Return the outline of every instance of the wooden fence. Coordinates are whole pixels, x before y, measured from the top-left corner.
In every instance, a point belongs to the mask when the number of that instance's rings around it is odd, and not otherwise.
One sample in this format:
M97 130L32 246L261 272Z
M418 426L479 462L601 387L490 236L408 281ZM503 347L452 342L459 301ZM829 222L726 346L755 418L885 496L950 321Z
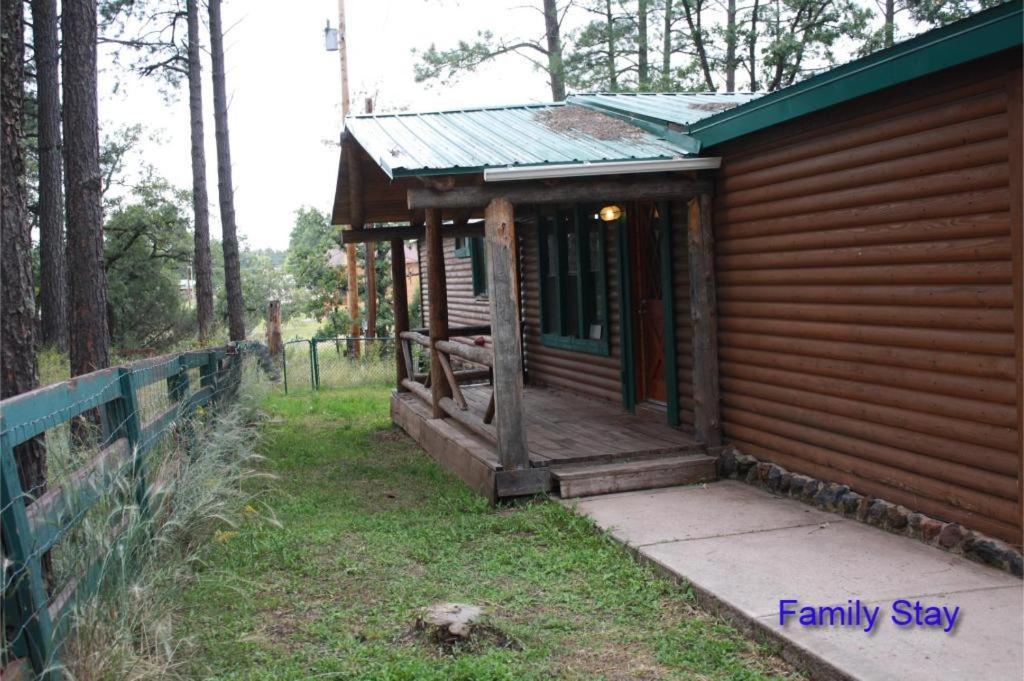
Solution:
M66 638L74 606L94 593L101 580L104 564L98 558L54 593L48 594L43 572L44 557L81 522L84 515L110 493L115 482L130 474L136 503L143 517L149 516L153 476L147 474L147 454L180 423L199 408L232 398L237 392L243 356L260 350L259 343L239 343L221 347L161 356L91 373L0 401L0 518L3 534L3 606L6 634L4 653L5 678L26 661L39 678L60 678L58 652ZM37 438L72 440L74 429L66 426L73 421L99 420L97 455L70 473L62 485L48 487L43 494L21 488L15 452L18 446Z

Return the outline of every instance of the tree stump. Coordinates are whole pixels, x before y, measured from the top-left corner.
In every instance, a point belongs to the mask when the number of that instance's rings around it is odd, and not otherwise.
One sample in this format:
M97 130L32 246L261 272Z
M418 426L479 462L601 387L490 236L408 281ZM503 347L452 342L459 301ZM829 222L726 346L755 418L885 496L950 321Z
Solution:
M460 642L469 641L472 637L474 630L474 626L480 619L484 611L478 606L468 604L450 603L442 603L429 606L424 615L417 624L418 628L434 642L445 647L450 647Z

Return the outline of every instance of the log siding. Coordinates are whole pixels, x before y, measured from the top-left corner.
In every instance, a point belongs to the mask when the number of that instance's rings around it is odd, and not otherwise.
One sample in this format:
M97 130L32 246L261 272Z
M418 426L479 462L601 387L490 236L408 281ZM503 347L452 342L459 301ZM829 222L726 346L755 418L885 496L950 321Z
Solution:
M1020 77L1020 51L1011 56L975 63L754 135L709 151L724 157L716 183L715 215L722 418L725 437L753 455L805 473L1018 543L1021 539L1020 469L1020 380L1014 356L1023 343L1014 320L1014 300L1020 305L1020 281L1013 281L1010 161L1019 169L1021 148L1011 146L1008 90ZM683 301L679 259L676 253L677 301ZM685 385L686 355L680 350L680 386ZM680 339L687 330L677 310Z

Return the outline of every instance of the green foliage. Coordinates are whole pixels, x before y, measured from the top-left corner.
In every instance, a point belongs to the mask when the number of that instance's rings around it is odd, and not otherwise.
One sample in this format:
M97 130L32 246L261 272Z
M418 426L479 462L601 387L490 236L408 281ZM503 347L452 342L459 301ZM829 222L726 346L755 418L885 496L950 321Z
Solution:
M296 211L296 221L291 233L285 269L293 278L297 288L305 292L303 312L326 324L322 328L332 332L324 335L341 335L346 333L351 320L344 308L347 285L344 267L339 265L344 254L340 247L340 228L331 225L328 216L315 208L304 207Z
M116 348L165 348L192 334L194 315L180 289L179 282L188 276L193 247L189 219L188 194L161 182L138 187L129 199L118 204L105 224L105 264L108 283L108 312L112 344Z
M866 3L861 0L762 0L737 4L733 22L729 23L726 3L697 0L578 0L558 2L565 84L578 91L634 91L653 88L663 91L695 91L723 88L728 71L733 71L737 89L778 90L835 64L882 47L885 40L884 3ZM416 80L446 84L486 62L512 53L528 59L541 71L548 69L543 18L539 0L535 0L524 9L535 10L537 39L520 40L497 31L479 30L473 40L462 40L450 49L430 48L417 54L420 61L413 67ZM954 22L1005 0L896 0L896 12L915 21L921 30ZM648 84L640 83L638 53L642 44L647 44ZM646 7L646 35L641 35L640 7ZM727 46L735 46L731 57Z
M267 679L324 677L374 679L572 679L619 678L628 673L644 678L761 679L791 675L789 668L722 621L696 609L687 591L642 565L585 519L549 501L494 508L445 471L388 422L388 387L271 396L265 404L272 417L263 427L267 470L278 478L276 482L251 481L246 489L263 493L280 525L246 524L234 537L203 554L208 566L182 596L189 615L181 619L182 634L199 645L183 672L195 678ZM448 655L411 633L418 614L430 604L451 601L485 605L489 623L511 637L517 645L505 646L485 643Z

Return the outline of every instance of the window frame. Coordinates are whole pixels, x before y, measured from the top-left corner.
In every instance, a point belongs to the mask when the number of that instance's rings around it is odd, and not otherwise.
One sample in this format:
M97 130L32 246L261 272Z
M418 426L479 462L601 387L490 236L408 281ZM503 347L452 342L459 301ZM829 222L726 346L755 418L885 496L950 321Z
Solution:
M471 259L471 275L473 296L477 299L487 299L489 294L489 287L487 265L487 256L485 246L485 242L483 237L470 237L468 241L469 256Z
M589 284L590 246L587 236L588 226L583 218L583 205L576 204L570 207L560 206L542 206L537 209L538 277L539 277L541 342L545 346L585 353L606 356L610 354L610 324L607 265L607 224L599 220L597 232L600 259L593 273L594 284ZM570 285L567 238L571 230L575 237L575 307L576 328L572 330L566 328L569 317L567 289ZM603 329L602 339L589 339L589 328L585 312L590 303L601 316ZM555 233L554 245L558 271L555 277L555 290L550 290L548 266L550 261L547 236L553 229ZM552 328L547 319L547 302L552 295L555 307L554 324L556 328ZM598 305L595 300L597 286L603 291L602 304ZM566 225L563 218L567 214L571 215L571 225ZM554 217L553 224L548 223Z
M466 258L471 257L471 237L454 237L454 256L457 258Z

